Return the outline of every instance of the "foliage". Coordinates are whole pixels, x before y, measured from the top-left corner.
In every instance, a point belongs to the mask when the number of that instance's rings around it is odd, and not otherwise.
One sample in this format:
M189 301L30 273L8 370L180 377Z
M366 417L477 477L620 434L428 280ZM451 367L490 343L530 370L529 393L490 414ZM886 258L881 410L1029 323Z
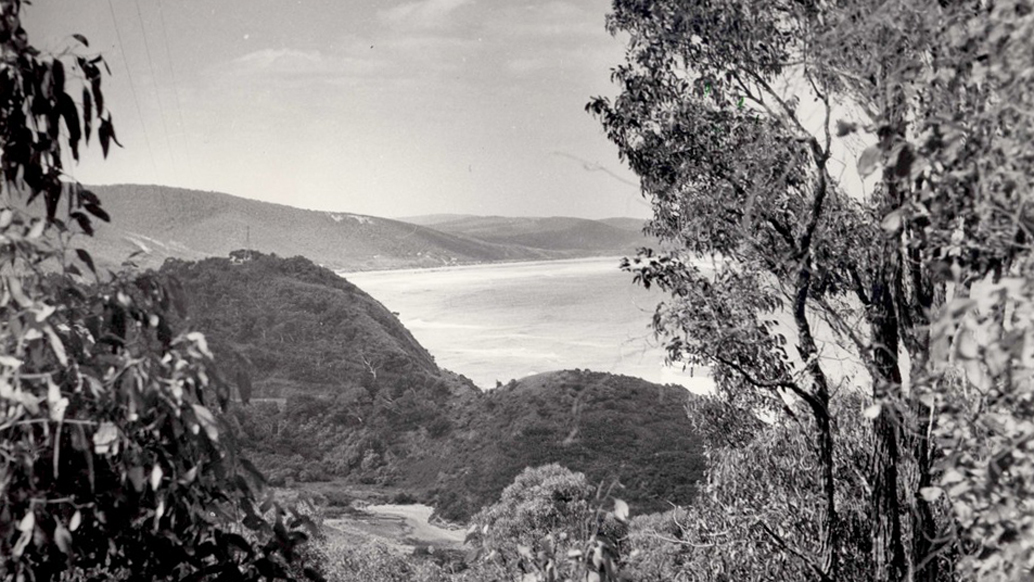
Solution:
M445 582L451 580L450 573L431 561L406 555L399 551L372 543L356 544L331 539L318 545L316 550L321 570L330 582Z
M1025 448L1030 436L1025 314L1030 301L1030 139L1031 3L1020 0L990 3L924 1L797 3L730 0L712 3L616 1L609 25L629 35L627 60L613 71L622 93L614 100L596 99L589 104L640 180L655 213L648 229L664 242L659 253L645 251L627 266L643 284L659 286L672 296L655 314L655 327L668 337L671 358L714 363L720 390L732 403L797 418L803 410L812 420L801 425L813 436L824 490L811 540L784 549L828 580L849 564L833 536L838 518L835 420L829 413L837 361L848 356L860 364L855 380L876 402L866 410L873 423L872 466L864 475L871 493L871 577L876 580L945 580L959 572L982 579L1023 579L1034 565L1028 478L1033 461ZM873 187L867 192L847 191L829 165L851 134L870 144L858 159L857 170ZM837 357L823 357L817 338L836 343Z
M200 579L253 580L287 576L306 534L295 528L307 521L304 516L288 515L272 503L259 504L263 478L234 451L232 434L209 406L227 404L228 391L218 378L203 335L170 326L170 313L182 299L163 276L120 274L90 285L77 265L66 259L64 249L75 232L92 234L93 218L109 219L98 198L75 182L65 183L63 154L78 160L78 148L89 139L95 114L98 138L105 153L116 138L100 90L99 58L71 57L84 85L81 113L66 90L65 66L60 57L45 57L29 45L20 23L20 1L0 2L0 41L3 51L0 115L4 177L4 204L0 211L0 444L0 578L15 580L84 579ZM42 195L45 217L35 219L24 209ZM78 264L94 270L91 256L80 249L75 254ZM39 270L46 263L63 266L60 274L45 275ZM242 519L252 538L240 535ZM76 41L88 47L88 40L74 34ZM276 517L268 522L262 515L268 510Z
M703 581L750 580L804 580L818 577L811 566L792 551L816 552L806 545L817 539L822 503L822 488L816 452L803 431L791 422L763 426L745 441L740 435L724 442L715 441L708 449L709 465L707 481L694 504L667 512L637 517L631 525L629 536L629 569L637 580L684 580ZM869 580L868 512L865 481L860 477L871 461L869 453L871 430L860 414L861 400L855 397L836 405L850 409L838 415L836 470L838 487L836 532L837 553L842 557L841 580ZM708 405L712 408L722 407L717 400Z
M516 571L528 573L533 580L549 581L571 579L602 581L618 579L620 543L627 530L628 506L624 501L615 500L613 512L601 511L599 506L606 496L603 491L589 484L584 474L575 473L556 464L524 469L503 492L498 502L481 510L472 520L470 539L477 546L482 557L476 566L482 579L497 580L506 579Z
M443 472L450 477L442 482L435 511L449 519L464 519L481 507L496 502L501 491L527 467L555 463L585 474L593 483L618 481L621 487L616 494L640 512L662 511L672 503L690 503L706 468L700 443L684 409L689 396L683 387L654 385L639 379L581 370L535 375L487 393L456 422L456 435L472 435L455 441L457 446L443 460Z
M254 378L254 397L285 397L300 393L315 394L346 385L355 388L370 385L393 392L409 383L422 383L441 375L432 358L390 312L350 282L302 257L284 258L251 251L236 258L211 258L196 262L169 259L160 271L181 281L189 306L191 323L204 329L215 351Z
M482 535L478 538L482 546L490 550L508 551L516 544L531 546L550 533L565 531L577 531L594 511L591 505L596 489L589 483L584 474L569 471L556 463L534 468L525 468L503 492L498 502L481 510L472 520L473 526L484 528ZM582 535L589 532L578 531Z
M1034 158L1034 125L1027 112L1031 106L1030 72L1034 67L1031 32L1034 28L1034 5L1023 0L984 4L978 9L951 14L941 29L944 45L924 74L932 88L924 97L932 102L909 146L917 152L911 171L921 172L924 179L898 209L905 224L926 224L925 235L944 257L942 273L953 282L952 292L933 321L931 358L923 377L921 397L937 412L932 431L943 448L942 475L924 493L951 502L963 542L962 570L978 580L1026 580L1034 570L1034 506L1031 502L1031 477L1034 473L1031 370L1031 311L1034 292L1031 249L1030 169Z

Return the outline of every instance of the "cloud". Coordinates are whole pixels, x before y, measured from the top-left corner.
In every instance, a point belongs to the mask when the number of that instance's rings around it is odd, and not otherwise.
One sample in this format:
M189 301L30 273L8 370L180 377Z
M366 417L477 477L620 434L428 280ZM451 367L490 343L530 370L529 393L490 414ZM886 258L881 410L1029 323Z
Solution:
M474 0L419 0L414 2L404 3L378 13L383 22L395 28L406 29L432 29L441 28L449 23L452 13L465 5L472 4Z
M278 49L264 49L252 52L234 60L234 64L245 72L253 71L262 72L277 69L287 69L299 66L304 68L321 67L324 60L323 55L318 51L307 51L285 48Z
M601 13L564 1L551 1L540 4L517 5L511 6L499 12L498 16L489 20L487 26L491 33L511 37L541 37L568 40L589 37L600 37L604 30L604 20Z
M269 48L251 52L233 60L229 65L227 73L234 76L245 77L298 78L322 77L329 80L344 77L363 77L373 75L385 69L386 63L372 56L328 55L316 50L308 51L289 48Z

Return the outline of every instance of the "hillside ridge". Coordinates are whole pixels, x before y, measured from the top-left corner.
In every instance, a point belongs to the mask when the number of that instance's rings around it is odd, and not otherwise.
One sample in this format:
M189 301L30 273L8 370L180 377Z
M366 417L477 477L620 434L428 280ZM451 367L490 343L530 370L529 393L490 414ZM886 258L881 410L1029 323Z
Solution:
M629 233L605 224L579 219L558 219L564 222L526 227L516 236L506 236L481 228L463 228L453 223L464 218L444 221L450 227L427 226L349 212L334 212L302 209L283 204L254 200L217 192L206 192L161 186L124 184L90 188L100 197L107 212L119 218L115 223L98 225L95 237L84 237L80 243L102 267L115 268L133 254L132 262L144 268L157 268L168 258L188 260L227 256L233 250L245 248L286 257L303 256L337 271L355 271L436 267L465 264L562 259L628 253L636 250ZM479 217L464 217L475 222Z

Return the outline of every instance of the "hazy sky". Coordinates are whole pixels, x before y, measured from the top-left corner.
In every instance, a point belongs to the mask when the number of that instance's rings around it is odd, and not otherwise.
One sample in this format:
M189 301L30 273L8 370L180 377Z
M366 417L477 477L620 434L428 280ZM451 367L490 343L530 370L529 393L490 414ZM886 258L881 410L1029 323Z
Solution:
M623 44L603 30L609 0L109 0L38 0L25 8L25 24L34 45L55 53L76 45L70 34L81 33L91 41L86 53L102 52L113 72L104 82L118 137L125 147L102 162L98 148L70 171L84 183L154 183L223 192L302 207L389 216L441 213L600 217L649 215L631 173L622 166L596 120L582 110L591 96L615 93L608 71L622 60Z

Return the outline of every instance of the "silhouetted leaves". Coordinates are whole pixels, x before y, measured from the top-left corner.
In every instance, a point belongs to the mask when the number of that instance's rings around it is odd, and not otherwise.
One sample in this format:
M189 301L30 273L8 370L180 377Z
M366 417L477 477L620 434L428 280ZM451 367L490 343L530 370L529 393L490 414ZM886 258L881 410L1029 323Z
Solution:
M68 144L74 159L78 161L79 157L79 152L78 148L82 135L79 122L79 113L71 97L66 93L62 92L59 97L58 108L65 122L68 132Z
M76 254L79 259L87 266L94 275L96 275L96 268L91 255L87 251L83 249L76 249Z
M111 119L110 112L106 118L100 117L99 119L98 138L100 140L104 156L107 157L110 145L112 142L121 147L123 146L117 141Z

